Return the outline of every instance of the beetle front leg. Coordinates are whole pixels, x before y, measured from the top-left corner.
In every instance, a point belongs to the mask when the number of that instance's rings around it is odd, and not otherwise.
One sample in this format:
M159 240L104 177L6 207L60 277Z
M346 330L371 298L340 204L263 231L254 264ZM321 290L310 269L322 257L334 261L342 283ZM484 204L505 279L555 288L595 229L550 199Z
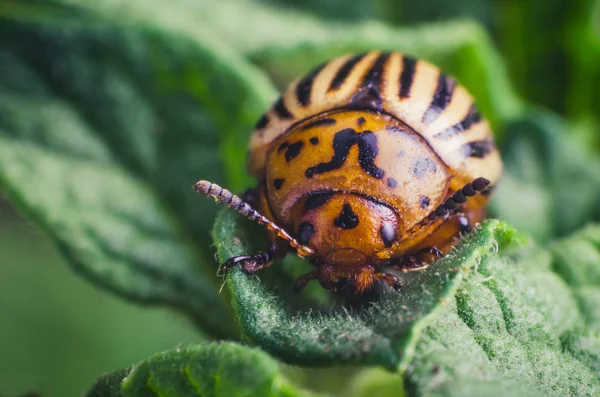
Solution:
M263 252L252 254L236 256L230 258L219 267L219 274L223 269L225 276L229 270L234 266L239 265L244 273L250 275L255 273L259 270L270 266L275 259L284 257L287 250L287 244L281 244L281 242L273 239L269 244L268 248Z
M381 272L382 273L376 273L374 277L375 280L379 281L383 281L391 288L397 291L401 289L402 285L402 284L399 278L395 275L394 274Z
M268 249L267 251L254 254L236 256L230 258L219 267L219 273L226 275L231 268L237 265L240 265L242 271L246 274L250 275L256 273L260 269L270 266L273 259L273 255ZM222 269L223 273L220 273Z
M309 282L313 280L318 280L318 274L317 270L312 272L308 273L301 276L296 280L293 287L293 292L297 293L301 292L308 283Z
M393 267L403 272L407 272L418 271L426 269L432 262L441 258L444 254L435 246L429 246L431 247L426 247L412 254L406 256L400 259L399 263L392 264ZM427 256L433 256L436 258L432 261L429 257L429 261Z

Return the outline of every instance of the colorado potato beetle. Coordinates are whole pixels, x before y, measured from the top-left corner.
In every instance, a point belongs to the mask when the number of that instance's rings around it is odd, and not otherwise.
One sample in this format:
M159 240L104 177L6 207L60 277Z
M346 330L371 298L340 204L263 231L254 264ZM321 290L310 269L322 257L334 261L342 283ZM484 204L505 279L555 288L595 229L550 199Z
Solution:
M239 264L248 275L270 265L275 258L282 257L291 247L301 257L310 260L316 269L296 280L295 289L300 290L311 280L318 280L324 288L359 293L370 289L378 279L396 288L400 281L390 268L405 272L422 269L449 251L474 224L482 220L490 192L501 176L502 164L488 122L481 116L467 90L428 62L412 58L401 53L373 51L356 55L341 56L319 66L291 85L257 123L250 142L248 164L249 172L259 180L258 187L247 192L243 200L222 187L203 180L194 185L198 192L212 197L267 228L270 242L265 252L229 258L222 266L226 269Z

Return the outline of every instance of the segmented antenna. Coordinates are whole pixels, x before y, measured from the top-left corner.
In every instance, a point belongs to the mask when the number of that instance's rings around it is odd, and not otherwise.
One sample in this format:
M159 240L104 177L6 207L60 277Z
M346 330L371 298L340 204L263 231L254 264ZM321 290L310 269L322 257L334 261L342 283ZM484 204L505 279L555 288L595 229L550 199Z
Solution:
M310 256L315 252L310 248L301 244L280 227L266 218L239 197L228 190L216 184L203 180L201 180L194 185L195 190L199 193L213 198L251 220L256 220L258 224L266 226L270 230L276 233L277 236L285 240L296 250L298 255L302 257Z
M484 191L490 185L490 181L486 178L480 177L467 184L455 192L454 195L447 199L418 223L413 226L407 233L408 234L413 233L421 228L430 224L440 218L450 215L452 215L460 211L458 204L462 204L466 202L468 198Z

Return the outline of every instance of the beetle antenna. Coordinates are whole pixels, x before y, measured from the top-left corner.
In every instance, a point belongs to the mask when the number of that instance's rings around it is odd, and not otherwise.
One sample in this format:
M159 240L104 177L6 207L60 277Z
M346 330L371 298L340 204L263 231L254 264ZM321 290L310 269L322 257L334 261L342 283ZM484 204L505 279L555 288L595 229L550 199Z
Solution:
M471 197L484 191L489 187L490 182L487 178L479 177L468 183L460 189L455 192L454 195L448 198L439 206L411 228L406 234L410 234L421 228L430 224L440 218L455 214L461 211L459 204L465 203L469 197Z
M302 257L310 256L315 252L310 248L301 244L283 229L268 219L253 208L246 202L230 191L216 184L203 180L201 180L194 185L195 190L199 193L211 197L217 201L224 204L251 220L255 220L258 224L263 225L271 231L275 232L277 236L285 240L296 250L298 255Z

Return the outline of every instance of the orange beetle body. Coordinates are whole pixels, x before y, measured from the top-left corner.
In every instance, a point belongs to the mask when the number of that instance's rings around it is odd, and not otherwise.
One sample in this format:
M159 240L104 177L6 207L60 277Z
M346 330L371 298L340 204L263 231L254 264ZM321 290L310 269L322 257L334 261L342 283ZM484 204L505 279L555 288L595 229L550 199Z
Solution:
M292 85L258 123L250 143L249 171L260 180L251 204L265 215L263 221L271 230L271 246L266 253L233 258L225 266L240 263L248 273L270 264L274 257L283 255L288 247L282 237L303 257L307 257L317 269L297 281L298 290L310 279L318 279L324 287L335 290L343 289L361 292L370 289L375 281L382 280L391 285L399 284L396 276L384 270L389 267L404 271L421 269L451 248L471 225L482 220L491 189L501 177L502 164L487 121L479 115L468 92L429 63L396 53L369 52L364 54L343 56L323 64ZM234 195L202 180L196 187L200 192L217 198L247 216L258 219L261 215L249 206L231 205Z

